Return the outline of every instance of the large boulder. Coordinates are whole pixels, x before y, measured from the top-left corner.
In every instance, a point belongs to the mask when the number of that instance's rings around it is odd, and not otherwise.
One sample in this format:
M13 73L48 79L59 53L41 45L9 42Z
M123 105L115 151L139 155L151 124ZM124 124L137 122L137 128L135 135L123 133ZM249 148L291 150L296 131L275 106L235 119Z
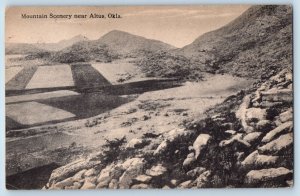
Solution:
M183 167L187 167L191 165L195 160L196 162L195 154L193 153L189 153L191 154L188 154L186 159L185 159L183 163Z
M245 119L247 123L256 122L260 121L261 120L266 120L267 114L266 109L256 108L249 108L248 110L247 108L246 115Z
M113 165L110 165L108 166L101 171L98 177L97 181L98 185L97 183L97 188L106 188L109 184L112 179L111 175L110 174L111 168L112 170Z
M291 146L293 142L293 134L291 133L287 133L289 134L282 135L276 139L258 148L259 153L262 154L272 154L274 155L279 153Z
M193 182L197 184L197 188L204 188L206 187L208 182L209 182L209 178L211 175L211 171L207 170L209 171L206 171L199 175L199 177Z
M280 114L279 117L281 122L284 123L288 121L292 121L293 119L293 114L292 109L290 109Z
M136 181L144 183L147 183L151 181L152 177L147 175L142 174L142 175L137 176L135 179Z
M243 140L246 142L250 143L250 144L254 143L258 141L262 134L262 132L252 132L250 133L249 133L243 136Z
M288 132L286 131L291 131L292 125L293 127L293 122L291 121L284 123L280 125L279 126L268 133L263 137L262 142L267 143L265 142L269 142L279 135Z
M157 164L159 165L153 166L150 170L149 168L146 172L147 175L152 176L160 176L166 173L167 171L167 169L163 166L161 164Z
M240 134L233 135L230 139L226 140L222 140L219 144L220 147L223 147L232 145L236 145L240 146L244 148L248 148L251 147L251 144L246 141L242 139L242 134L238 133Z
M262 93L262 99L263 101L280 102L284 102L291 103L293 100L293 91L290 89L280 89L274 88L264 92L260 92Z
M67 178L74 175L75 174L79 171L85 169L89 169L95 166L97 166L101 164L101 161L92 161L89 159L80 159L78 160L61 167L54 170L51 175L49 181L50 183L54 181L59 181Z
M127 143L126 148L136 148L145 143L146 141L146 140L139 138L134 138L132 139Z
M96 187L96 186L95 182L89 181L91 180L86 179L84 183L81 188L82 189L95 189Z
M264 166L274 166L279 158L279 156L272 156L264 155L260 155L257 150L253 152L244 159L241 164L243 167L252 168L256 168Z
M292 173L292 171L286 168L282 167L278 168L273 168L257 170L253 170L248 173L247 173L245 181L249 184L255 183L259 183L269 181L280 181L284 180L284 181L291 177Z
M143 158L131 158L133 159L129 159L123 163L123 167L127 169L125 171L119 179L119 187L124 189L128 189L132 183L133 179L134 179L141 174L142 174L145 164L145 162Z
M203 149L204 148L205 148L211 138L211 136L207 134L200 134L196 139L193 144L193 147L195 151L195 158L197 159Z
M161 142L154 152L154 155L158 155L163 154L166 150L170 142L167 140L165 140Z

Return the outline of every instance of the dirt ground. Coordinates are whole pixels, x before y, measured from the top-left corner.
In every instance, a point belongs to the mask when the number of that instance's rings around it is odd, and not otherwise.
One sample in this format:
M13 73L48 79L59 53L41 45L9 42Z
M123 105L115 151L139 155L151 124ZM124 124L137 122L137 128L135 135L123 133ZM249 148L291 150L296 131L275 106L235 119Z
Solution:
M7 167L7 175L15 174L19 172L45 165L54 162L58 164L64 164L94 151L98 151L106 141L126 136L126 140L129 141L133 138L140 138L146 133L160 134L175 128L181 127L183 122L201 117L204 111L223 101L227 97L247 87L252 81L227 75L215 75L202 82L197 83L187 82L179 87L147 92L140 94L123 95L119 97L132 99L133 101L124 104L116 108L91 118L49 125L14 131L10 133L11 137L7 137L7 157L6 162L9 167Z

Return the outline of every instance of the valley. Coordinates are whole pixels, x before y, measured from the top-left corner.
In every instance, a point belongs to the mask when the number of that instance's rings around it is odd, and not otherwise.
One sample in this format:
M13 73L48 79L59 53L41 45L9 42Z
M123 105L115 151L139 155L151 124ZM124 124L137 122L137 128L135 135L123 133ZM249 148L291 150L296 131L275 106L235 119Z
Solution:
M113 189L180 188L284 187L290 187L293 183L293 115L292 11L290 6L265 5L251 7L240 16L228 24L216 30L201 35L193 42L181 48L177 48L161 41L149 39L118 30L113 30L93 41L81 35L54 43L6 43L5 83L6 121L6 172L8 189L92 189L109 188Z

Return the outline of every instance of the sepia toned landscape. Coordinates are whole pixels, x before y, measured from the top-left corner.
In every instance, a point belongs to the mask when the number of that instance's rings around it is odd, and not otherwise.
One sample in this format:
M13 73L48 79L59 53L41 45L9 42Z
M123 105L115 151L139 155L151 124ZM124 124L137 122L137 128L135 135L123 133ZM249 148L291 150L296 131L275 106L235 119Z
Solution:
M199 6L79 7L11 7L6 10L5 80L6 104L6 185L7 189L141 189L238 188L269 188L293 186L294 157L293 149L293 66L292 7L287 5L245 5ZM86 13L95 12L105 14L114 11L121 17L112 19L56 19L21 19L21 14L34 12L42 14L55 10L60 13Z

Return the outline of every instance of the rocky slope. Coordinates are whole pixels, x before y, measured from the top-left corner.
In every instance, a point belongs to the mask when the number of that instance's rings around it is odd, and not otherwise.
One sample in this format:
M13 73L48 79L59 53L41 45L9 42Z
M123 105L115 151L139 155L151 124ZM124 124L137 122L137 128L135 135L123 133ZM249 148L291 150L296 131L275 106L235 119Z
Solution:
M48 183L45 185L44 189L67 189L130 188L134 189L155 188L194 188L217 187L284 187L293 185L293 122L292 75L291 70L287 68L271 78L267 82L254 84L252 88L229 97L221 104L206 112L206 116L199 120L191 119L185 122L183 127L166 132L160 135L148 134L141 138L134 138L127 142L125 138L107 141L105 148L98 153L91 155L86 159L81 159L59 168L53 171Z
M231 73L236 75L257 78L267 78L285 67L289 66L292 62L292 10L291 6L279 5L266 5L262 6L253 6L250 8L238 18L221 28L198 37L193 43L175 51L191 59L200 66L207 66L218 72L224 72Z

